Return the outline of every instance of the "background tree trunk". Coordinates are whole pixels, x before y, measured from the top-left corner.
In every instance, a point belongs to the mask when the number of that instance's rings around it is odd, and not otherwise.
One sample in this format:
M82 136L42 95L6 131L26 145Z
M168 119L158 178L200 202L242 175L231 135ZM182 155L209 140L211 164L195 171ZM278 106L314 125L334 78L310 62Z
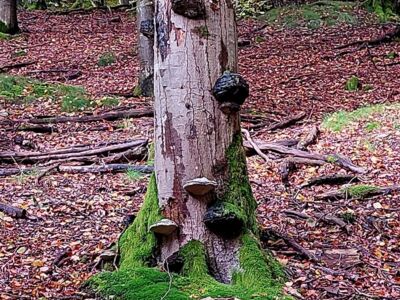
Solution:
M139 0L137 4L137 20L139 32L138 39L138 51L141 71L140 71L137 89L135 93L147 97L153 97L153 80L154 52L153 48L154 42L154 5L152 0Z
M16 0L0 0L0 32L4 33L13 34L18 32L19 31L18 27L17 18L17 11Z

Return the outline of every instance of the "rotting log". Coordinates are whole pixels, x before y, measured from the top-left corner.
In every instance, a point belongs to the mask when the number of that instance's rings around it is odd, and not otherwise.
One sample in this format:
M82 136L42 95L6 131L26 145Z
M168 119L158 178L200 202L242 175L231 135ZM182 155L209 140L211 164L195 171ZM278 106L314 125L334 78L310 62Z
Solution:
M352 183L359 182L360 180L357 176L345 174L333 174L335 175L330 175L315 177L310 179L305 183L300 186L300 188L310 187L316 185L339 185Z

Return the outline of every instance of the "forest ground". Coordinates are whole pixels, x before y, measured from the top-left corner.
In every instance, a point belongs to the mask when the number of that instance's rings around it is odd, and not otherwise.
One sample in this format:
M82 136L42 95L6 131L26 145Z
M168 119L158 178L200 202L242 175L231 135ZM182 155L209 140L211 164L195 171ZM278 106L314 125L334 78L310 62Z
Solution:
M257 141L272 141L301 138L322 121L318 141L308 149L319 154L341 153L369 171L360 177L363 183L384 187L399 184L400 156L399 106L389 104L399 102L399 59L400 45L397 41L368 49L353 50L346 54L336 47L356 40L376 38L391 29L391 25L382 25L360 10L358 23L309 29L305 27L287 28L256 21L239 21L240 38L252 42L249 46L239 48L240 70L251 86L251 96L244 108L244 113L260 115L270 122L287 118L303 111L308 116L290 128L274 131L250 131ZM312 260L280 239L270 240L266 243L285 267L290 277L285 287L288 292L307 299L400 299L400 243L399 198L396 193L364 199L345 199L334 201L321 201L315 196L336 188L328 185L299 189L300 185L316 175L347 173L331 164L320 166L301 166L291 175L289 188L283 185L275 162L265 163L258 155L248 158L250 178L255 196L259 204L258 217L263 227L282 232L314 255ZM137 173L67 174L51 171L39 179L37 173L0 178L0 202L27 209L29 219L14 219L0 212L0 299L80 299L79 286L97 270L93 268L93 261L122 232L124 219L139 209L146 187L148 176ZM28 67L6 68L9 74L28 76L51 83L83 86L88 91L73 92L84 99L78 103L49 95L47 90L39 92L34 84L26 83L22 90L3 79L0 91L0 121L48 115L82 115L89 111L96 115L104 111L150 108L149 99L128 97L115 98L115 94L129 94L135 85L138 72L134 16L127 12L95 12L88 14L57 15L44 12L23 12L19 14L22 34L12 39L0 39L0 67L19 62L29 62ZM48 134L10 130L1 126L0 151L45 151L81 144L99 145L125 141L140 137L152 139L152 118L143 117L112 122L70 123L53 125L58 131ZM372 103L385 105L327 118L326 114L341 110L352 110ZM354 92L345 90L346 81L354 74L360 79L362 87ZM346 227L325 223L320 215L333 215L347 222ZM54 261L64 250L67 255L62 264L54 266ZM309 215L303 219L289 214L288 209ZM101 66L100 59L111 61L109 66ZM2 163L3 168L22 164ZM83 112L70 112L78 108ZM12 93L3 93L8 88Z

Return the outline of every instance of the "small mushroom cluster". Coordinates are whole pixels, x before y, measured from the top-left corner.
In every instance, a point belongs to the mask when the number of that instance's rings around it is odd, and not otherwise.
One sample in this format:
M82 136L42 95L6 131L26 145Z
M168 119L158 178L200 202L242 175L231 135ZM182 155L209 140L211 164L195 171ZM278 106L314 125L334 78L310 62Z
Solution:
M243 77L239 74L226 71L225 73L218 78L212 90L213 95L220 104L220 108L224 114L230 114L239 111L241 106L249 95L249 86Z

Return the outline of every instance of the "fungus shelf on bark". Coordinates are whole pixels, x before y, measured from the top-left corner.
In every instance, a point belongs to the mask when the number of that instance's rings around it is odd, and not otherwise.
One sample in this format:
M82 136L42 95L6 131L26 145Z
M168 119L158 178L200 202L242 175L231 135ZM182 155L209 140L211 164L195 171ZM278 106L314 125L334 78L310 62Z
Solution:
M200 0L172 0L172 9L176 14L184 16L190 19L199 19L205 16L205 8L204 3Z
M220 108L224 113L228 113L237 112L240 108L240 104L241 106L249 95L249 86L245 79L239 74L225 71L223 75L218 78L212 90L212 92L217 101L221 104Z
M240 235L244 227L244 219L241 211L232 205L228 203L217 203L209 208L206 212L203 218L203 221L209 230L213 232L226 238L234 238Z
M145 20L140 22L140 33L141 33L148 38L153 38L154 34L154 25L153 20L149 19L150 20Z
M178 227L178 226L174 221L167 219L163 219L150 226L149 229L151 231L158 234L167 236L173 233Z
M208 179L204 177L200 177L202 178L197 178L186 182L183 187L189 193L196 196L203 196L212 191L217 187L217 182Z

